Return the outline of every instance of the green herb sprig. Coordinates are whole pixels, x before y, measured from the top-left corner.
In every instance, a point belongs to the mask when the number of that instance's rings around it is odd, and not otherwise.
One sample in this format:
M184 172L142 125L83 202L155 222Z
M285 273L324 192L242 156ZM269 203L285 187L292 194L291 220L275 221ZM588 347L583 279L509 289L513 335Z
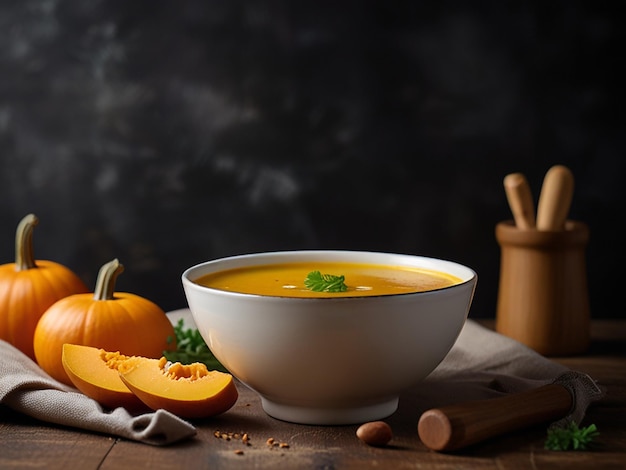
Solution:
M215 357L196 328L185 328L183 319L179 319L174 328L176 339L177 349L174 351L164 351L163 354L170 362L179 362L182 364L190 364L196 362L204 363L209 370L218 370L224 372L228 372L226 369ZM173 338L167 338L168 344L172 343Z
M347 291L347 287L345 283L345 276L339 276L328 274L321 274L320 271L311 271L307 276L304 282L305 287L311 291L320 292L343 292Z
M561 451L570 450L585 450L593 440L599 436L599 432L594 424L580 428L575 422L571 422L566 428L559 428L549 429L547 433L547 438L544 447L549 450Z

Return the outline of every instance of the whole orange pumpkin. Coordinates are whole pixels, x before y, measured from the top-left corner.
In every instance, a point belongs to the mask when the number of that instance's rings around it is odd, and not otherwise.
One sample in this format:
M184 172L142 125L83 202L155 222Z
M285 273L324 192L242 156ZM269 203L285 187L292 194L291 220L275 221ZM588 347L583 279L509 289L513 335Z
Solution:
M30 357L34 359L33 339L36 326L43 313L55 302L70 295L88 292L88 288L78 276L65 266L51 261L34 259L32 237L34 228L39 220L34 214L28 214L19 223L16 232L15 263L11 263L0 265L0 339L7 341Z
M62 299L53 304L41 317L35 330L34 339L34 351L36 359L41 368L54 378L68 385L72 384L62 364L62 352L64 343L95 347L129 356L141 356L151 358L160 358L165 350L174 350L176 346L174 327L161 308L149 300L135 294L115 292L115 282L118 275L123 271L123 266L115 259L102 266L99 272L94 293L77 294Z

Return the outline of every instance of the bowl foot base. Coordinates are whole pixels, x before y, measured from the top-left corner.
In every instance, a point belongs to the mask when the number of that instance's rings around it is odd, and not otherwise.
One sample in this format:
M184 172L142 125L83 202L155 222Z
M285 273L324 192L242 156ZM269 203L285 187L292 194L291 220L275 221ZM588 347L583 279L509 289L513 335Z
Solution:
M370 421L380 420L388 417L396 411L398 407L398 397L379 403L349 408L323 408L303 407L291 405L280 404L261 396L263 410L271 417L281 420L299 424L320 425L339 425L358 424Z

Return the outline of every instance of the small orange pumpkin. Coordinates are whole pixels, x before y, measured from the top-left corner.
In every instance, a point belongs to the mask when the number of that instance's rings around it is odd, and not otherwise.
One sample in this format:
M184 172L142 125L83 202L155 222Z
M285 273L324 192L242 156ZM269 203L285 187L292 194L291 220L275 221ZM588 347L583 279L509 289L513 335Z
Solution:
M54 378L69 385L73 384L63 367L62 358L63 344L68 343L93 347L111 351L116 351L128 356L141 356L151 358L160 358L165 350L172 350L176 349L175 332L173 326L161 308L149 300L134 294L114 292L116 278L123 270L123 266L115 259L101 267L93 294L76 294L57 301L42 315L35 330L34 339L34 351L36 359L41 368Z
M15 263L11 263L0 265L0 339L7 341L33 359L35 359L33 345L34 332L39 319L48 308L57 301L70 295L88 292L88 288L76 274L65 266L51 261L34 259L32 237L34 228L38 223L38 218L32 214L28 214L19 223L16 232L15 255Z

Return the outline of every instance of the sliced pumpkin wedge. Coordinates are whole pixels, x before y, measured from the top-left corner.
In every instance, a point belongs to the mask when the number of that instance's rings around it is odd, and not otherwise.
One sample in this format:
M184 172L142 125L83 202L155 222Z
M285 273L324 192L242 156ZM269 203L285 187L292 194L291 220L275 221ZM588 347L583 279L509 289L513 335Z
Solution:
M218 371L209 371L205 364L199 363L184 365L178 362L172 364L165 357L154 359L134 357L119 364L118 370L121 380L139 399L149 407L156 410L162 408L182 417L189 418L204 418L220 414L231 408L238 399L238 392L235 384L232 375Z
M121 379L117 369L120 364L131 358L116 352L110 352L94 347L65 343L62 349L62 365L74 386L84 394L98 402L102 405L109 408L123 407L132 411L146 410L148 408L124 383Z

